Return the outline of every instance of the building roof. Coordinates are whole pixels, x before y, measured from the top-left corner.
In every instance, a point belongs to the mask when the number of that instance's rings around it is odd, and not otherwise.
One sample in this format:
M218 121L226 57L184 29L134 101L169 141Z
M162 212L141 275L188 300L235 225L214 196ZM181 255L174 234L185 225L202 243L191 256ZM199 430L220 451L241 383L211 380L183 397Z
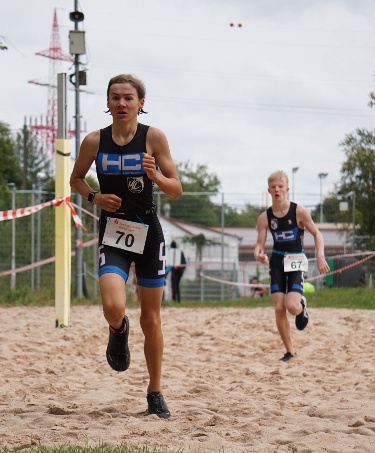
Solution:
M323 236L325 247L330 248L339 246L343 247L348 244L348 232L344 230L342 226L340 227L333 224L325 224L320 227L319 224L316 224ZM255 247L257 236L257 232L256 228L242 228L231 227L223 229L226 233L238 237L240 240L240 247ZM314 247L314 237L307 231L305 231L304 238L304 243L305 247ZM273 243L271 234L267 234L266 247L272 247ZM217 227L216 230L220 230Z

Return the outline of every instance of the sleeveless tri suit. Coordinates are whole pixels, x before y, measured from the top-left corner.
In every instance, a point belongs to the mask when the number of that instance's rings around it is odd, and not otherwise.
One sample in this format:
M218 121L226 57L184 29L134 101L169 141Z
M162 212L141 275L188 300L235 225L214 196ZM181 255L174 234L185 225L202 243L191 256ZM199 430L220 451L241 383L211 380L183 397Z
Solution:
M267 216L268 226L273 238L273 248L270 260L270 287L271 293L280 292L285 293L293 291L303 293L304 272L298 271L284 272L284 255L294 253L303 253L304 230L298 227L296 213L297 207L296 203L290 202L290 206L287 214L283 217L279 218L274 215L271 207L266 210Z
M147 176L142 164L143 155L146 151L146 138L149 126L138 123L136 134L130 142L124 146L117 145L112 138L112 125L100 130L100 143L95 163L101 194L115 194L123 200L120 209L114 213L110 213L103 210L100 217L99 240L99 276L108 273L117 273L127 282L131 263L135 262L138 285L148 287L162 287L165 283L165 272L166 262L165 243L162 229L156 211L153 194L154 184ZM107 223L117 222L116 219L125 220L143 225L149 225L143 251L143 254L104 244L103 240Z

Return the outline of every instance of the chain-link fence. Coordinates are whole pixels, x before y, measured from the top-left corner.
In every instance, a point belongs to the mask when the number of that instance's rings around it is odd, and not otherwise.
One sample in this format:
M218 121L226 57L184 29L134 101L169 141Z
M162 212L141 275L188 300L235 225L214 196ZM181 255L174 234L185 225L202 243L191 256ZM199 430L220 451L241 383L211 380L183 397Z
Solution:
M167 259L167 269L171 242L175 241L184 252L187 262L180 286L182 300L218 300L250 297L250 279L256 275L263 284L268 284L268 268L254 262L253 254L256 238L256 222L259 215L271 202L267 194L232 194L186 193L177 201L155 192L155 199L165 236ZM5 290L26 287L30 289L47 288L53 290L55 282L55 205L48 206L31 214L26 209L24 217L13 219L11 213L16 209L35 206L54 199L54 194L37 189L30 191L17 190L13 187L1 201L1 211L8 210L7 220L0 221L0 232L2 239L2 253L0 257L0 289ZM328 286L344 286L371 285L374 272L374 262L370 250L356 249L354 235L359 233L353 226L354 207L347 205L346 221L339 224L319 223L331 213L322 211L319 195L297 195L296 200L310 210L324 237L326 253L333 273L321 278L315 267L314 242L309 233L305 233L305 249L310 262L307 277L316 289ZM97 245L96 241L98 229L96 207L83 201L84 210L78 213L86 229L83 233L82 243L76 244L75 228L72 221L72 294L74 294L76 278L83 276L83 295L88 298L98 297L97 260ZM76 271L74 252L77 246L82 247L83 269L79 276L74 275ZM171 277L168 273L165 290L165 299L171 299ZM273 248L270 236L265 246L268 253ZM335 206L330 205L330 209L339 209L339 200ZM127 290L131 292L131 283Z

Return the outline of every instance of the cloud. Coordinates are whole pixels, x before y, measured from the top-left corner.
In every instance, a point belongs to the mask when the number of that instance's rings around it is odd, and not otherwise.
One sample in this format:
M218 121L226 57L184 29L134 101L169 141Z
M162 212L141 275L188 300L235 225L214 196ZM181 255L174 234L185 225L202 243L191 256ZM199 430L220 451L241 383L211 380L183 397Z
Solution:
M136 74L147 84L146 110L150 113L139 120L162 128L167 135L175 161L207 162L208 168L220 178L223 191L242 193L258 193L264 190L268 174L278 167L290 172L293 166L301 167L295 177L297 192L319 193L318 172L329 172L323 186L328 192L340 178L340 166L344 158L339 142L357 127L372 127L375 112L367 108L368 94L373 88L373 55L375 46L372 19L373 6L371 0L347 1L319 0L315 1L291 0L226 1L220 0L192 1L166 0L156 3L150 0L133 3L113 0L104 5L100 0L81 0L80 6L85 15L82 25L86 32L87 55L81 57L88 75L87 90L93 94L81 94L81 120L91 130L106 126L111 119L104 111L106 107L106 89L109 78L118 73L128 72ZM0 54L2 69L0 76L1 87L0 120L10 123L13 129L21 129L24 116L38 118L47 112L47 89L26 83L31 79L49 77L50 65L48 59L33 54L49 47L54 6L57 6L61 45L68 52L68 33L74 26L68 16L74 5L62 0L56 0L53 6L46 0L37 3L13 2L6 7L1 19L1 33L15 45ZM70 91L68 102L69 121L74 124L74 93ZM62 62L62 70L71 73L72 65ZM230 27L230 22L244 25Z

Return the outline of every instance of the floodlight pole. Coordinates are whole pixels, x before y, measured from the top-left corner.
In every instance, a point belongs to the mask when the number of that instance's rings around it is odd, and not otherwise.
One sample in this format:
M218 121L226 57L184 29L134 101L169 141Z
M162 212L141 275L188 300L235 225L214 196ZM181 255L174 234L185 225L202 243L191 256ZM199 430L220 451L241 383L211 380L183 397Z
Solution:
M356 193L353 191L351 191L344 196L349 199L352 198L352 251L354 254L355 244L355 221L356 217L355 213L356 201Z
M78 10L78 0L74 0L74 11L70 14L70 18L74 23L74 30L76 34L72 36L70 44L71 46L71 53L74 54L74 63L75 71L74 75L75 97L75 137L76 159L77 159L79 153L80 143L81 119L80 114L80 69L80 55L85 54L84 36L83 32L79 39L77 40L79 32L78 23L83 21L84 17L83 13ZM77 228L75 237L76 241L75 245L76 261L76 286L75 291L76 297L80 298L83 297L83 251L82 247L83 237L83 233L81 228ZM76 193L76 203L79 211L81 212L82 204L82 198L80 194Z
M299 169L299 167L293 167L292 170L292 201L294 201L295 189L295 174Z
M318 176L320 179L320 224L324 223L323 222L323 201L322 186L322 182L325 177L327 177L328 173L319 173Z

